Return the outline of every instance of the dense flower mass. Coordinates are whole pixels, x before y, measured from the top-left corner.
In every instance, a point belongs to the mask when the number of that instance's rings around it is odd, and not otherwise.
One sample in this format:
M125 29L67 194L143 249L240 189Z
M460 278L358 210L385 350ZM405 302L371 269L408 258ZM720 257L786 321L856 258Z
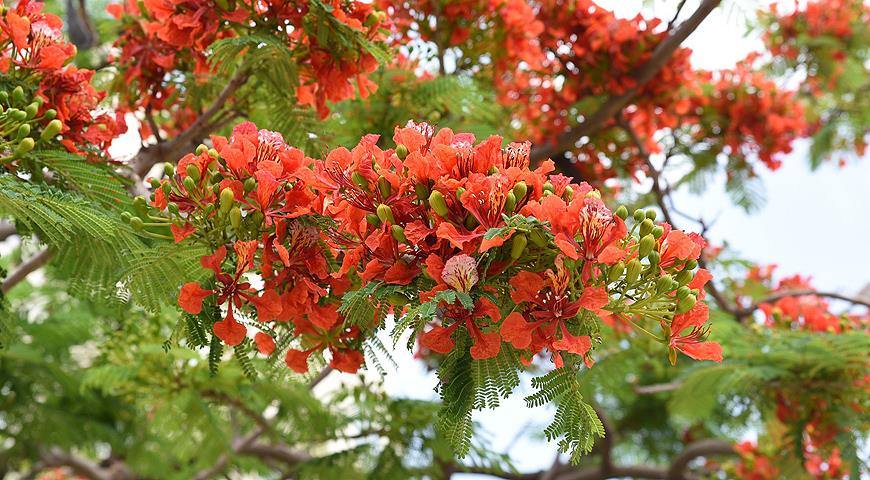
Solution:
M0 99L4 105L4 130L15 131L12 139L25 144L38 140L49 141L61 133L63 145L71 152L88 151L95 153L105 151L113 138L124 131L126 127L122 117L99 110L99 104L106 94L97 92L91 84L94 71L81 69L68 64L76 54L76 48L63 40L62 22L58 16L43 12L43 3L20 0L14 8L0 7L0 71L3 75L0 85L9 95L20 87L22 93ZM49 133L43 138L29 133L45 128ZM10 107L27 114L19 118L9 111ZM11 143L4 141L4 147L13 149ZM47 128L52 121L55 126Z

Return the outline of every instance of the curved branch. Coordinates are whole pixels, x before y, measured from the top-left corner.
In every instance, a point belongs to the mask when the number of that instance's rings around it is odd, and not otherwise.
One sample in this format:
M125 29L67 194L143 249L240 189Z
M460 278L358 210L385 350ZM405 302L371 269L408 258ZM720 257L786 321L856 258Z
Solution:
M12 223L6 222L0 222L0 241L5 240L11 236L17 234L16 226Z
M655 48L649 60L637 69L634 75L636 86L619 95L611 97L604 102L598 110L576 126L558 135L554 143L542 145L534 149L531 154L532 161L542 160L551 157L556 157L559 153L572 150L575 144L581 137L591 135L601 128L634 98L640 87L652 80L667 63L680 45L703 21L719 4L721 0L703 0L697 10L685 21L673 30L671 34ZM566 173L570 171L570 163L563 157L553 159Z
M791 290L774 293L765 298L754 303L748 307L743 309L737 309L732 313L739 318L747 317L753 313L759 308L761 304L774 302L783 298L801 296L811 295L835 299L870 308L870 301L859 297L846 295L834 292L820 291L809 289L801 289L797 290Z
M666 479L671 480L685 480L685 472L690 462L696 458L706 456L736 454L733 443L716 439L704 439L692 443L687 446L680 455L674 458L668 470Z
M50 250L46 249L31 258L23 263L4 280L0 289L4 294L9 292L12 288L26 278L30 274L45 265L51 258L53 254Z

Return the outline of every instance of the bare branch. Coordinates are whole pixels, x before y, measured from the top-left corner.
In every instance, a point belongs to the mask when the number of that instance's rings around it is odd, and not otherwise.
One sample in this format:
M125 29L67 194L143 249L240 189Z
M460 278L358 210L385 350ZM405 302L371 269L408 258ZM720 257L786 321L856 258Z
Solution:
M680 455L673 459L666 478L669 480L686 480L685 472L690 462L696 458L714 455L724 455L735 454L734 445L727 441L716 439L704 439L692 443L687 446Z
M26 278L30 274L45 265L51 258L53 254L50 250L46 249L31 258L23 263L4 280L0 289L4 294L9 292L12 288Z
M673 225L673 221L666 200L666 196L661 187L660 173L652 163L649 152L643 142L639 137L634 129L625 119L620 116L619 121L620 126L627 134L638 150L646 165L652 181L652 192L661 211L666 222Z
M673 30L671 34L656 47L648 61L638 68L634 76L636 86L619 95L611 97L604 102L598 110L576 126L560 134L553 143L539 146L533 150L531 156L532 160L541 160L552 157L566 173L571 172L571 166L567 159L559 154L573 149L576 143L581 137L590 135L599 130L634 98L640 87L652 80L667 63L683 41L688 37L719 4L721 0L703 0L697 10L688 19Z
M635 387L634 390L638 395L649 395L673 391L681 387L682 383L677 381L673 382L657 384L643 385Z
M17 232L15 225L12 223L4 222L0 222L0 241L5 240L11 236L16 234Z
M739 318L747 317L753 313L759 308L761 304L774 302L783 298L810 295L835 299L870 308L870 301L854 296L846 295L834 292L818 291L810 289L802 289L798 290L790 290L773 293L765 298L754 303L750 306L746 308L737 310L732 313Z
M308 386L309 389L313 389L325 379L333 370L331 367L327 366L322 369L318 374L318 375L309 381Z

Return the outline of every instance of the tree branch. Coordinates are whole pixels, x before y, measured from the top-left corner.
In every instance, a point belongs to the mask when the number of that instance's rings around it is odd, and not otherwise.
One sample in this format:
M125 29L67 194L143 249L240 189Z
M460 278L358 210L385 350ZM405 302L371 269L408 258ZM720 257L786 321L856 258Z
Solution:
M11 236L16 234L17 232L15 225L12 223L4 222L0 222L0 241L5 240Z
M533 149L530 159L537 161L552 157L566 173L571 171L570 163L562 156L563 161L559 161L558 153L573 150L576 143L581 137L591 135L601 128L630 102L638 92L640 87L652 80L666 64L680 45L703 21L719 4L721 0L703 0L697 10L684 22L674 29L670 35L655 48L649 60L637 69L634 75L636 86L619 95L611 97L604 102L598 110L576 126L560 134L553 143L541 145Z
M746 308L736 310L732 313L739 318L743 318L747 317L753 313L759 308L761 304L774 302L783 298L791 297L812 295L840 300L865 307L870 308L870 301L858 297L846 295L834 292L818 291L810 289L802 289L798 290L792 290L777 292L772 294L767 297L756 302Z
M129 164L134 174L140 179L145 176L152 167L158 163L168 161L175 161L182 155L194 149L196 143L210 133L213 126L212 121L225 105L229 99L248 79L248 75L246 71L240 69L230 80L209 108L205 111L185 130L173 139L144 147L131 160Z
M643 142L639 137L633 127L621 116L619 118L619 125L628 135L637 148L646 165L652 181L652 185L651 190L661 211L666 222L673 226L673 220L666 202L666 196L661 187L660 180L660 171L656 169L651 160L650 155Z
M696 458L704 456L736 454L732 443L717 439L704 439L692 443L687 446L680 455L674 458L667 473L667 480L686 480L685 472L690 462Z
M46 264L51 258L53 254L50 250L46 249L39 253L20 265L18 268L5 278L0 289L5 294L9 292L12 288L26 278L31 273L37 270Z

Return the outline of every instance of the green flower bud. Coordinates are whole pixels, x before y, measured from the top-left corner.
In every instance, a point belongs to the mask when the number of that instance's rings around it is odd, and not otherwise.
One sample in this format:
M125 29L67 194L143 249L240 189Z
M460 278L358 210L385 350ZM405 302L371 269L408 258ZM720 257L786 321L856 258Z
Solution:
M521 181L516 183L513 188L513 192L516 198L517 202L524 200L527 193L528 188L526 182Z
M194 182L198 182L201 178L201 173L198 167L193 164L187 165L186 172L188 177L192 178Z
M179 207L177 203L171 202L169 203L168 204L168 209L170 213L177 215L179 212Z
M0 103L7 103L9 99L9 95L7 91L3 90L0 90ZM2 13L2 5L0 5L0 13ZM0 106L0 111L2 111L2 106Z
M523 254L526 248L528 241L527 237L523 233L519 233L519 232L514 234L512 238L511 249L510 255L513 260L518 260Z
M642 267L638 259L634 258L627 265L625 278L627 283L631 284L635 283L638 279L641 272Z
M638 223L642 222L645 218L645 213L643 210L637 209L633 214L633 219Z
M24 99L24 89L20 86L18 86L13 89L12 94L12 101L13 105L17 107L23 105L25 100Z
M694 271L694 269L698 267L698 262L695 260L691 260L687 261L684 267L684 270L693 271Z
M619 261L611 267L609 272L608 277L609 282L614 282L618 280L622 276L626 269L625 262Z
M240 208L237 206L231 209L229 213L230 224L234 230L238 231L241 225L242 217Z
M682 286L677 289L675 297L679 300L680 300L691 294L691 290L686 286Z
M434 189L429 196L429 204L435 213L443 218L447 217L449 211L445 201L442 194L438 191Z
M386 300L390 305L395 306L403 306L409 303L409 299L401 293L395 292L397 293L392 293L386 296Z
M508 215L512 214L516 206L517 201L513 191L509 191L507 195L505 200L504 207L504 213Z
M61 121L57 119L53 119L55 120L50 121L43 130L39 138L44 141L48 141L54 138L62 131L63 125Z
M149 182L153 190L156 190L161 187L161 181L155 178L151 178Z
M644 219L641 223L640 228L640 236L643 237L647 235L652 233L652 231L655 226L652 220L648 219Z
M693 277L693 273L691 271L684 269L676 275L675 279L679 285L686 285L691 281Z
M652 209L648 209L645 213L645 217L650 220L653 221L655 220L657 215L656 211Z
M660 294L666 293L672 291L676 284L673 278L669 275L665 275L656 280L656 292Z
M208 155L216 159L220 156L218 151L217 150L213 148L209 148L208 151Z
M625 220L626 219L628 215L628 211L626 206L624 205L620 205L613 214L615 215L623 220Z
M384 204L380 204L377 208L376 212L378 217L382 222L386 222L390 224L395 224L395 221L392 210L389 205Z
M43 116L44 119L49 120L55 119L57 115L57 111L54 109L47 109Z
M547 238L543 231L538 229L536 229L531 231L529 235L530 239L534 245L540 248L543 248L547 246Z
M31 119L35 117L37 113L39 108L39 104L35 102L30 103L25 109L26 117L27 119Z
M257 184L255 178L253 177L249 177L244 183L244 189L245 193L249 193L250 192L255 188Z
M382 199L388 199L391 193L391 185L389 181L384 177L379 177L377 183L380 194Z
M234 191L228 187L221 190L220 195L220 210L221 214L226 215L234 204Z
M162 183L161 187L166 195L168 195L171 193L172 189L172 188L169 182L165 182L163 183Z
M479 223L475 217L469 213L470 214L467 214L464 220L464 224L467 229L472 230L476 228L479 224Z
M592 198L601 199L601 196L600 191L596 190L591 190L586 194L585 198Z
M400 144L399 146L398 144L395 150L396 154L400 160L404 161L407 157L409 153L409 152L408 148L404 145Z
M676 311L677 314L682 314L687 312L693 308L697 302L696 296L692 294L689 294L677 302Z
M370 224L375 227L377 227L381 225L381 221L376 214L372 213L369 213L365 215L365 217L366 221Z
M569 201L573 198L574 192L573 188L569 185L570 186L566 186L563 196L564 200Z
M138 217L131 217L129 221L129 222L131 226L134 230L139 231L143 230L144 226L144 223L142 219Z
M170 163L165 163L164 166L164 174L168 177L173 177L175 173L175 169L173 165Z
M259 228L259 227L263 222L265 218L263 213L259 211L254 211L250 216L252 224Z
M205 205L204 212L206 216L209 216L215 209L215 205L212 203Z
M665 229L661 225L657 225L653 228L652 232L653 236L657 239L662 238L662 235L666 234L665 233Z
M16 148L14 152L14 157L19 157L24 155L33 150L36 141L32 138L28 137L20 141Z
M417 183L415 186L415 192L418 200L423 201L428 199L430 193L427 185L423 183Z
M361 173L357 172L353 172L351 176L352 182L360 188L364 190L368 191L369 189L368 181L366 179Z
M491 175L498 173L498 169L496 166L492 166L488 171L488 174Z
M645 235L647 236L642 237L639 243L638 253L640 258L644 258L648 256L652 251L655 245L655 238L650 234Z
M407 243L407 239L404 233L404 228L399 225L392 225L391 230L392 237L399 243Z
M200 144L196 149L195 151L196 155L200 155L208 151L208 147L206 145L202 144Z
M462 195L465 193L466 189L463 187L459 187L456 191L456 196L457 200L461 200Z
M23 124L19 126L16 136L16 139L19 140L24 139L22 138L28 137L31 131L31 128L29 124Z
M192 177L189 176L184 179L183 184L188 193L193 193L196 189L196 183Z
M133 216L130 212L126 211L125 211L121 213L120 217L124 222L129 223L131 219Z
M655 251L652 251L647 257L650 262L650 264L654 266L659 264L660 260L660 256L659 252Z
M133 200L133 209L140 215L148 215L148 201L141 195L137 195Z
M7 113L14 121L19 122L24 122L27 118L27 114L25 111L14 108L10 108Z
M551 194L554 193L554 187L552 183L548 181L544 183L543 187L543 191L551 193Z

